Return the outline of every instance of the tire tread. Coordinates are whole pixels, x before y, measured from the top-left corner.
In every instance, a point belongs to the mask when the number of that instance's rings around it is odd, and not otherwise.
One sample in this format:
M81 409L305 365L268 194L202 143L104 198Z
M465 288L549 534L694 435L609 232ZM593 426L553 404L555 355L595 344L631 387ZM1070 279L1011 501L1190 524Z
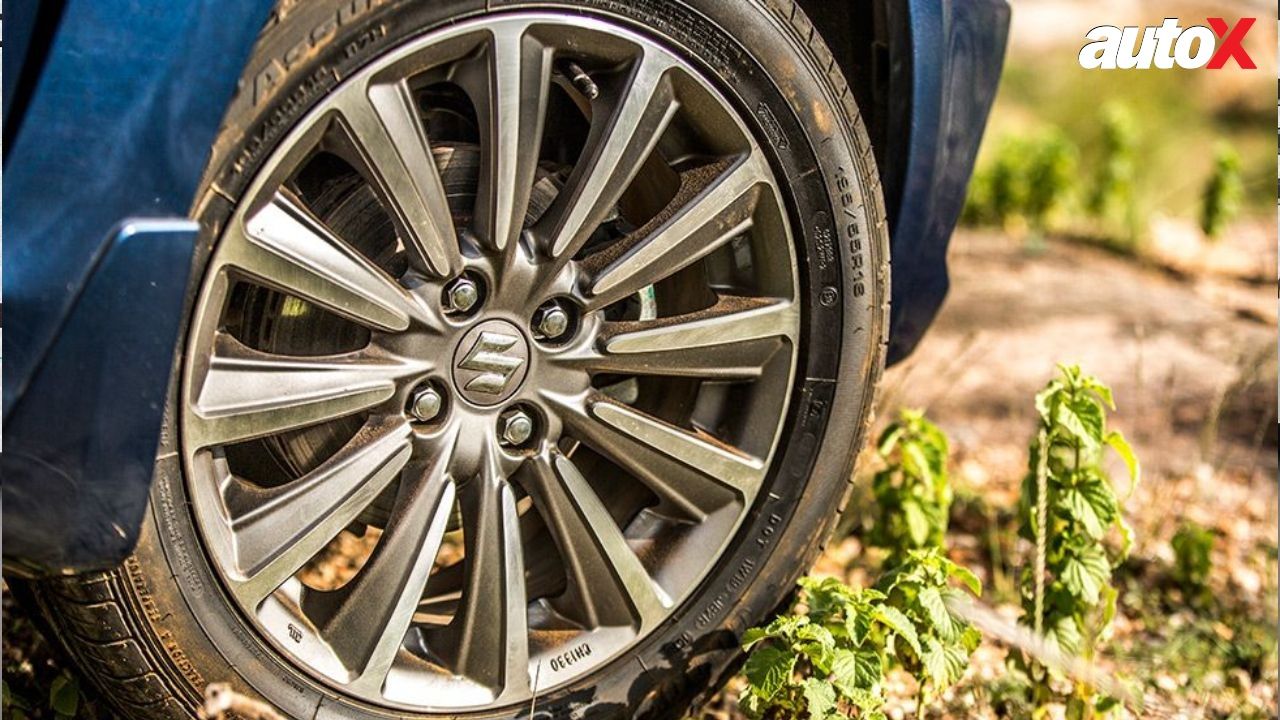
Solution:
M144 717L150 720L187 719L195 716L197 691L171 668L169 661L152 644L151 630L141 627L143 616L132 609L123 585L127 581L118 569L84 576L34 582L29 586L41 616L63 649L108 704L123 717Z

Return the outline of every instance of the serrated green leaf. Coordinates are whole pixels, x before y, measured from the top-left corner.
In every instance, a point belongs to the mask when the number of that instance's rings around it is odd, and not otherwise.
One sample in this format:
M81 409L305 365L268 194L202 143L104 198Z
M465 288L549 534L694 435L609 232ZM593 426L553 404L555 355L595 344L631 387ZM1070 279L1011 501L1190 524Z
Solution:
M1091 399L1059 402L1055 419L1060 429L1065 430L1068 436L1076 441L1079 447L1092 450L1097 448L1102 438L1102 416L1100 407Z
M1132 493L1140 482L1141 468L1139 461L1125 437L1118 431L1110 431L1105 438L1106 443L1120 455L1127 468L1130 480L1129 492Z
M852 704L865 713L870 713L867 717L872 718L879 717L884 718L876 711L883 705L884 701L878 692L869 691L855 688L847 692L842 692L845 698Z
M809 623L801 626L797 628L794 634L796 639L816 642L825 646L834 647L834 639L829 630L821 625Z
M1044 640L1048 647L1068 656L1077 654L1080 650L1082 635L1079 627L1074 617L1065 615L1046 628Z
M1094 392L1108 408L1115 410L1115 405L1113 395L1111 389L1096 378L1089 376L1084 376L1081 380L1081 386L1083 390Z
M1077 550L1066 557L1061 570L1061 578L1064 585L1073 593L1081 597L1090 605L1097 605L1101 588L1106 585L1110 577L1111 567L1103 551L1098 546L1090 546Z
M743 668L743 673L754 692L764 700L772 700L791 680L797 657L790 649L768 646L760 646L750 655Z
M948 560L948 576L959 580L976 596L980 597L982 594L982 585L980 579L968 568Z
M772 636L766 627L752 627L743 634L742 641L742 650L749 650L756 644L761 641Z
M825 720L837 707L836 689L827 681L810 677L805 680L802 690L810 720Z
M64 672L53 680L50 687L49 706L56 714L71 717L76 714L79 704L80 694L77 680L72 676Z
M936 688L944 688L948 684L948 663L942 643L933 638L925 638L921 658L923 667L928 678Z
M1104 478L1090 474L1077 487L1098 516L1103 526L1111 524L1120 513L1120 507L1114 491L1110 484Z
M902 612L898 608L888 605L877 607L876 617L893 631L896 636L905 640L915 653L919 656L921 648L917 631L913 622Z
M844 627L851 644L855 646L860 646L865 640L870 629L871 619L868 613L859 611L855 608L847 608L846 613Z
M1065 489L1060 496L1060 501L1073 518L1080 522L1091 538L1098 539L1102 537L1106 529L1103 522L1094 506L1078 486Z
M886 594L892 593L900 582L906 579L909 569L902 564L900 564L883 573L882 573L875 583L875 590Z
M805 592L805 600L809 608L809 614L815 621L820 623L839 613L849 599L849 589L834 578L827 577L819 579L806 577L800 579L799 584Z
M947 681L945 685L935 688L941 690L957 682L962 678L969 664L970 652L961 646L949 644L943 647L947 671Z
M920 503L913 499L904 499L901 508L907 528L909 538L913 546L922 546L927 543L930 532L930 523Z
M883 679L883 668L879 655L869 651L840 649L836 651L830 677L837 689L845 696L852 698L853 693L859 691L876 692Z
M1054 407L1059 398L1063 388L1060 380L1054 379L1048 383L1042 391L1036 394L1034 401L1034 405L1044 424L1047 425L1051 423L1053 418Z
M927 587L921 589L917 597L929 620L935 633L946 642L955 639L956 632L953 626L950 613L946 607L943 595L938 588Z
M795 635L795 641L793 647L807 658L816 667L823 673L829 672L834 658L835 640L830 631L823 626L811 624L799 628Z

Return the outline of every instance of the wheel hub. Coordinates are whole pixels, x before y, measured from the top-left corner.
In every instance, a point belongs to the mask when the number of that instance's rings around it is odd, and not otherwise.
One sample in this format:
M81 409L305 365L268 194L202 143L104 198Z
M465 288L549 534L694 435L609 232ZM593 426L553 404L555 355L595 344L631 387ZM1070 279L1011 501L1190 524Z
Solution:
M477 324L464 335L458 345L453 357L453 379L456 392L475 405L486 407L498 404L508 399L520 388L529 370L529 347L523 332L506 320L494 319Z

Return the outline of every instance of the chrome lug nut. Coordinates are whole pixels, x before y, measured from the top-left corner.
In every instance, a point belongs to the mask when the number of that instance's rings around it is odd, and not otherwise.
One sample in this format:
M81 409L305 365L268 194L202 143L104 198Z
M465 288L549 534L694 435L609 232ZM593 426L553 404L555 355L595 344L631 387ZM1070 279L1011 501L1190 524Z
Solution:
M555 341L563 339L570 329L571 318L568 310L559 304L551 303L540 308L535 314L533 321L535 333L540 339Z
M428 422L437 418L443 409L444 399L438 390L432 386L428 385L419 389L413 394L410 404L410 412L416 420Z
M466 313L472 310L478 303L480 299L480 288L477 282L470 278L464 276L453 281L446 289L446 301L450 310L460 313Z
M498 428L501 444L507 447L517 447L529 441L533 434L534 428L534 421L525 410L516 409L507 411L499 417Z

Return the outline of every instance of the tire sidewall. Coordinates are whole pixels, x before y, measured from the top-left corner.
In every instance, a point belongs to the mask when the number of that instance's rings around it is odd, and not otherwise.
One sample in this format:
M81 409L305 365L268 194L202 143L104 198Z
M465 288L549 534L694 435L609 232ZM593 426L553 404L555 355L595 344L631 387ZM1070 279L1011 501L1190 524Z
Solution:
M535 2L489 0L493 10L548 9L603 15L673 44L709 78L751 125L783 188L800 268L803 340L786 426L759 498L726 553L676 613L640 645L583 678L538 698L537 717L667 716L719 682L738 657L738 636L788 599L797 576L810 566L843 504L854 454L864 435L874 387L883 363L887 278L882 270L887 239L878 184L863 127L844 118L834 84L820 79L830 72L785 23L788 14L759 0L586 0ZM424 1L329 0L297 5L289 15L275 18L264 32L215 147L195 213L203 228L187 307L188 317L215 239L260 165L297 122L336 84L375 57L413 37L486 10L482 0ZM404 717L398 713L338 698L330 688L293 668L263 640L228 599L199 542L184 484L177 419L181 352L175 362L149 515L129 579L142 607L156 606L167 656L200 666L184 674L191 683L232 679L294 717ZM507 713L471 714L466 717L528 716L528 706Z

